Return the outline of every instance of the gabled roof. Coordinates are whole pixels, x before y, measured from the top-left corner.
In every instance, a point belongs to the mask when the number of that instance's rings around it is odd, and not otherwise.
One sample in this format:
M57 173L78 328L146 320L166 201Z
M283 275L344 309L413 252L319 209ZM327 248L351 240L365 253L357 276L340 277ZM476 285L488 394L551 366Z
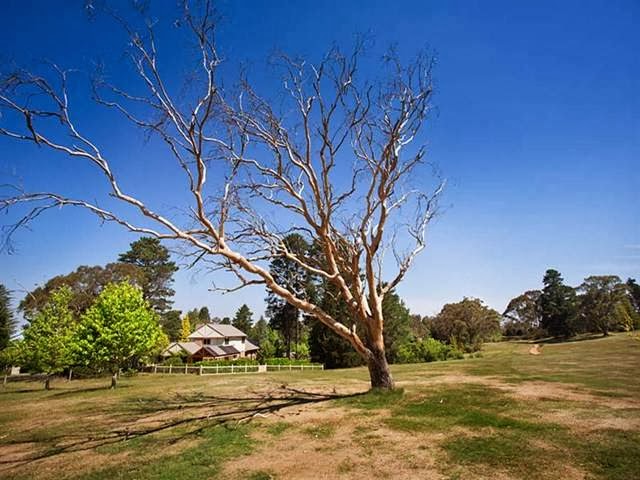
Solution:
M243 332L235 327L231 325L221 324L213 324L212 327L214 329L218 332L225 337L246 337L247 335Z
M250 352L259 350L259 347L247 340L246 342L245 340L245 352Z
M198 327L189 337L189 339L219 338L238 337L246 337L245 333L236 328L231 325L219 324L205 324Z
M191 339L214 338L225 338L222 334L212 328L212 324L205 324L198 327L188 338Z
M194 342L172 342L162 353L163 356L167 356L179 354L183 353L187 353L188 355L192 355L200 350L201 346Z

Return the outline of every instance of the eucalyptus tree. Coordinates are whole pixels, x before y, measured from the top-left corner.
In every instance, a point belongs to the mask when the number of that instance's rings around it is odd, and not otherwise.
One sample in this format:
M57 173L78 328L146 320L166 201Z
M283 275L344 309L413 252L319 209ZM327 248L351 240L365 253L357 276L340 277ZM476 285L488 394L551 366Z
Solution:
M95 168L95 189L90 196L77 198L58 191L8 190L0 202L0 210L24 207L22 218L7 230L10 234L52 208L77 207L90 211L101 219L145 236L178 242L196 265L229 271L239 282L219 290L230 292L251 285L262 285L294 307L315 318L351 344L369 368L372 387L394 388L385 355L383 299L402 281L419 252L426 248L425 231L435 214L444 183L433 165L426 161L423 131L431 110L433 57L425 52L406 62L391 50L372 68L362 68L364 42L358 42L349 54L336 47L316 60L279 55L275 65L281 75L280 93L268 87L266 95L244 75L229 88L233 61L224 61L215 40L217 18L209 1L192 4L183 1L176 18L164 17L145 23L145 14L111 13L126 35L125 50L137 83L100 75L92 82L91 96L97 103L122 115L123 121L162 142L181 174L170 174L183 203L162 208L145 199L145 188L122 177L109 139L94 138L77 122L68 87L72 72L55 64L42 73L15 70L4 76L0 88L0 135L62 154ZM269 270L269 262L279 257L292 260L310 273L333 284L357 323L357 328L350 328L317 305L278 283ZM156 35L166 23L194 43L197 59L187 49L182 56L163 56ZM297 254L288 249L284 239L289 233L300 233L312 244L320 245L320 259ZM145 169L160 168L156 155L145 160ZM188 71L182 67L196 68L183 76L184 85L177 85L176 73ZM108 202L99 198L104 186L108 191Z

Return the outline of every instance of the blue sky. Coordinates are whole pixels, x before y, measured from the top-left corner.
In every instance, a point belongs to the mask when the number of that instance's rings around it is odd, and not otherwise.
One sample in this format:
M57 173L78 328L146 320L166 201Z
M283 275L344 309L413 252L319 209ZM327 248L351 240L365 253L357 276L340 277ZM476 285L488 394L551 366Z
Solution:
M317 59L331 44L350 46L356 33L370 33L378 50L395 43L404 57L426 46L437 52L435 114L426 132L430 159L437 163L450 182L444 199L445 211L430 228L429 246L398 291L413 312L433 314L445 303L476 295L500 311L509 299L527 289L538 288L544 271L551 266L561 271L568 283L576 285L589 274L617 274L624 278L640 276L640 220L638 215L640 146L640 4L635 1L526 2L470 1L300 1L220 2L223 21L218 39L223 55L231 62L245 62L260 82L265 59L275 48ZM1 6L5 22L0 34L0 60L35 66L43 57L67 66L88 70L96 58L115 66L114 74L127 73L121 55L122 35L106 20L86 21L81 2L5 0ZM136 237L113 226L102 226L87 213L68 210L49 213L16 237L17 254L0 254L0 282L17 292L82 265L103 264L116 259ZM116 121L113 116L90 105L79 86L75 100L77 121L109 151L130 186L141 189L149 201L168 208L182 197L167 169L148 165L159 149ZM100 194L94 172L66 159L0 138L0 183L17 178L31 189L58 189L70 194ZM264 289L256 288L225 296L209 292L211 277L183 270L176 275L176 307L184 310L206 304L216 316L230 315L244 302L258 314L263 312ZM170 2L163 2L157 12L161 29L171 27ZM180 57L181 43L165 41L163 51L168 59ZM169 72L177 81L181 71L178 66Z

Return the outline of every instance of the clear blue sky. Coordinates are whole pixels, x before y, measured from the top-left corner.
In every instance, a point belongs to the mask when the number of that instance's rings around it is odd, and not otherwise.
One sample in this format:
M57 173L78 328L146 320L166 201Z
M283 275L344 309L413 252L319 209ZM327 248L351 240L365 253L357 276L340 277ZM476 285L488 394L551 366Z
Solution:
M264 59L275 48L316 58L331 44L351 45L355 33L370 32L379 48L394 43L405 56L427 45L437 52L437 113L427 133L431 160L436 162L450 181L445 199L446 211L431 227L428 248L399 291L414 313L433 314L445 303L476 295L500 311L509 299L525 290L539 287L544 270L556 267L573 286L589 274L617 274L624 278L640 276L640 219L638 213L640 177L640 4L636 1L542 1L538 2L488 1L272 1L220 2L224 20L218 40L226 59L248 62L253 71L262 72ZM90 68L93 59L102 58L119 68L122 37L107 21L87 22L81 2L4 0L1 7L3 27L0 31L0 61L13 60L31 66L44 57L69 67ZM113 226L102 226L89 214L69 210L49 213L15 238L19 252L11 256L0 254L0 282L15 291L30 287L80 266L113 262L135 237ZM166 206L179 202L180 195L166 169L148 166L157 148L84 101L78 88L76 118L106 148L118 167L149 201ZM92 194L97 176L91 170L36 148L25 148L0 137L0 183L20 177L29 189L58 189L70 194ZM230 315L245 301L258 315L263 311L264 290L258 288L224 296L207 292L211 278L181 270L176 277L176 306L182 310L206 304L216 316ZM180 43L164 42L164 58L180 58ZM174 2L164 2L159 12L160 28L171 27L167 7Z

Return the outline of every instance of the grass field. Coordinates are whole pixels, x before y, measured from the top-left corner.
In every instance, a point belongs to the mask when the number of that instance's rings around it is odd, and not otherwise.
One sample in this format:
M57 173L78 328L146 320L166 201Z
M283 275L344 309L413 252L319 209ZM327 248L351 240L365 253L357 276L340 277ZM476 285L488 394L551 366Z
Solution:
M612 337L546 345L541 356L529 356L527 344L507 343L487 345L481 358L427 364L394 366L393 371L400 390L390 393L367 393L367 375L365 369L224 376L144 375L122 379L119 390L105 390L109 380L54 381L53 390L45 393L37 383L11 383L0 389L0 478L13 479L49 478L54 479L328 479L350 478L437 479L640 479L640 342L623 333Z

